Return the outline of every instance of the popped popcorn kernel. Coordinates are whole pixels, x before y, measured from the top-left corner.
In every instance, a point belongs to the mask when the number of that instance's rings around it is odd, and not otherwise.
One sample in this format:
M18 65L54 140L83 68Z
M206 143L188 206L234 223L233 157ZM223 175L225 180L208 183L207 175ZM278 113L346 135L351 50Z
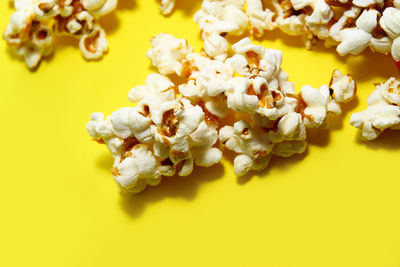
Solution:
M387 129L400 130L400 82L393 77L384 83L378 84L377 83L375 91L367 98L368 107L366 110L352 114L350 124L359 129L359 137L364 140L375 140L383 131Z

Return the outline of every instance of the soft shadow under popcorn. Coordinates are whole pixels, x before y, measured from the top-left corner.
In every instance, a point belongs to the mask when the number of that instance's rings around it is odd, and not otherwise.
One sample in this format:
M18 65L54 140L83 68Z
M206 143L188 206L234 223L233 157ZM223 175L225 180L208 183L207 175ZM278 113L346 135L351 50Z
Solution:
M116 8L117 12L119 10L130 10L136 8L137 6L136 0L119 0Z
M300 38L296 36L291 36L282 32L282 31L278 29L276 29L269 31L265 31L263 36L259 37L252 37L255 41L262 42L263 40L274 41L272 42L282 41L282 43L288 46L292 47L303 48L307 51L305 48L304 42L302 40L300 36ZM248 32L247 37L249 34Z
M387 79L391 77L398 77L399 73L393 60L390 55L386 55L378 53L374 53L369 50L364 52L356 58L355 56L348 56L347 63L351 74L357 82L369 81L374 82L382 82ZM371 82L370 87L372 93L374 86Z
M132 194L122 191L120 193L120 205L130 218L137 218L143 214L148 206L153 203L161 201L167 198L179 198L187 201L191 201L195 199L202 184L214 181L223 177L225 172L223 164L217 164L207 168L195 166L193 173L186 177L181 177L176 175L172 177L163 177L161 183L155 186L149 186L143 191L137 194Z
M97 167L102 170L107 172L111 175L110 171L112 168L114 160L110 153L106 152L102 153L102 155L98 157L97 161L96 162Z
M248 182L256 177L268 179L270 172L274 169L278 169L278 170L283 172L290 168L292 166L302 161L308 154L308 148L306 148L306 149L303 153L294 155L286 158L273 155L269 164L266 169L265 169L261 171L250 171L245 175L237 178L237 184L242 185L244 185L248 183Z
M341 106L342 113L340 115L336 116L328 116L328 126L327 130L333 131L340 130L343 128L344 124L348 125L350 121L345 120L346 117L348 113L354 113L352 112L359 104L359 100L356 94L356 97L348 103L345 104Z
M357 136L357 141L358 145L364 145L370 149L375 150L394 150L392 151L400 150L400 132L397 130L386 129L377 139L370 141L364 141L360 140Z
M107 14L99 19L99 22L102 27L105 31L107 35L110 35L117 31L119 28L120 22L119 24L118 14L117 16L116 12L110 12L112 13Z
M201 0L176 0L176 2L173 10L171 14L167 15L167 18L175 13L173 12L182 11L185 17L189 17L192 18L196 11L197 12L201 7ZM156 0L160 5L161 1L162 0Z

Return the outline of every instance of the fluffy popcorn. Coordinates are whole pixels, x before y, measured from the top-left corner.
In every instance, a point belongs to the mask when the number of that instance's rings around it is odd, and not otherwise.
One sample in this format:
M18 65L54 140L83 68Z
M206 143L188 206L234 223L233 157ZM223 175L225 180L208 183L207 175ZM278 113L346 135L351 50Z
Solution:
M97 59L102 57L102 55L108 51L108 43L106 39L105 33L103 29L96 25L90 33L82 35L79 44L80 49L84 57L89 60L92 59Z
M349 75L343 76L339 71L335 70L330 83L330 87L324 85L318 90L309 86L302 87L300 95L305 105L304 112L304 122L307 127L314 128L320 128L325 126L327 113L332 113L337 115L341 114L341 109L339 104L348 102L353 98L356 91L356 86L354 81Z
M147 54L159 71L148 76L144 85L135 87L129 92L128 98L137 105L119 109L106 118L102 113L93 113L87 125L88 132L97 142L106 144L114 158L112 173L117 184L124 190L135 193L141 191L148 185L157 185L163 176L188 175L193 171L195 165L207 167L219 163L222 157L221 148L233 151L235 155L233 162L234 171L239 177L253 170L261 170L267 167L273 156L288 157L305 151L307 144L307 128L321 128L326 126L326 117L329 113L340 114L340 104L350 101L354 95L356 86L351 76L334 71L330 84L317 89L308 86L302 87L300 94L296 93L293 83L288 81L288 75L281 69L282 55L280 51L269 49L253 44L248 37L231 46L235 54L228 58L212 58L204 54L195 53L185 40L177 39L170 35L161 34L152 38L152 47ZM166 75L176 74L185 80L176 86ZM225 120L227 114L231 114L235 119L232 125ZM225 2L235 7L241 1Z
M118 1L119 0L82 0L81 2L85 9L89 12L95 17L102 16L109 13L115 9L117 5Z
M160 10L161 14L166 15L167 15L171 14L175 5L176 0L161 0Z
M16 54L25 58L26 63L29 68L37 67L42 57L50 56L54 49L54 36L67 35L80 39L79 44L80 49L84 58L90 60L101 58L108 51L108 45L104 31L98 23L98 19L102 16L114 10L117 4L117 0L15 0L14 5L16 12L11 15L9 24L7 25L4 36L8 44L13 47Z
M368 108L365 110L351 115L351 124L355 127L359 128L359 135L362 140L371 140L375 139L386 129L400 130L400 82L394 78L390 78L386 83L377 84L374 92L367 98Z
M220 129L220 140L228 149L238 153L234 161L234 171L239 177L245 174L250 170L261 170L267 167L271 157L270 153L273 148L273 144L269 139L267 133L256 127L251 127L246 121L242 120L235 123L234 126L226 126Z
M276 24L274 18L275 13L268 9L263 9L262 1L258 0L247 0L247 4L246 13L248 17L249 22L249 26L251 34L257 37L261 37L264 33L264 30L271 30L275 28Z
M166 75L175 73L181 75L185 72L188 65L187 64L186 56L193 51L193 48L189 45L185 39L175 39L172 35L163 33L153 37L151 40L152 49L149 50L146 55L147 58L151 59L153 66L157 67L158 70L161 74Z
M217 0L204 0L201 10L197 12L194 19L199 24L205 44L205 51L211 57L226 57L228 47L223 37L227 34L236 35L242 35L247 29L254 37L261 37L267 31L278 28L286 34L302 37L307 49L311 49L318 40L324 40L326 46L336 46L339 54L343 56L349 54L358 55L368 47L373 51L386 54L391 53L396 62L400 60L400 6L399 1L376 1L372 0L346 1L302 0L271 0L268 8L263 6L262 0L255 0L239 1ZM236 8L237 16L226 19L228 12L225 8L232 5Z

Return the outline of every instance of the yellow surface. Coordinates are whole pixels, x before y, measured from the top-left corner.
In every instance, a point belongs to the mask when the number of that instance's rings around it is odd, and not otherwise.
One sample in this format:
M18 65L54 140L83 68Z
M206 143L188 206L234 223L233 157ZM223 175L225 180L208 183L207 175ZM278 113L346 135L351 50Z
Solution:
M121 0L117 12L101 20L108 33L110 52L101 62L86 62L81 56L75 42L62 42L51 59L44 60L37 71L29 72L23 63L7 53L4 40L0 42L0 119L1 123L0 236L0 266L191 266L368 267L400 267L400 184L399 165L400 135L393 133L385 134L375 142L364 144L356 141L356 130L349 126L350 113L365 108L365 99L373 89L372 82L382 82L397 72L390 58L368 52L361 57L339 58L332 49L317 48L315 52L306 52L298 38L284 38L278 32L270 33L261 44L284 51L283 67L299 87L306 84L318 86L328 82L332 69L352 72L359 84L358 100L351 103L340 118L331 120L333 130L313 133L307 153L288 159L274 158L268 170L249 179L236 180L230 162L207 169L198 170L188 178L167 178L158 186L132 197L122 195L114 184L109 170L112 166L112 159L105 147L92 142L84 127L92 112L101 111L108 114L120 107L129 105L127 94L130 88L143 83L146 75L153 71L145 55L152 33L167 32L188 40L198 51L202 45L192 16L199 6L199 1L178 1L177 11L168 19L158 15L158 3L154 0ZM0 30L4 30L12 10L6 1L0 1Z

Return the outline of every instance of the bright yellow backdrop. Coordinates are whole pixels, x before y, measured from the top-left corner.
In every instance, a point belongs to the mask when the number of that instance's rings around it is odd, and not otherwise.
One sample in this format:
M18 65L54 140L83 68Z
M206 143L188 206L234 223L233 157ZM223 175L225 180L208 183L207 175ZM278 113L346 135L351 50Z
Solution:
M22 62L8 54L4 41L0 41L0 119L1 123L0 236L0 266L186 266L373 267L400 267L400 180L399 169L400 134L387 133L374 142L364 144L356 140L356 130L349 125L350 113L365 108L365 99L373 90L372 84L398 74L390 58L368 52L360 57L338 57L333 50L320 47L308 53L298 38L283 38L278 32L270 33L261 44L284 51L283 67L299 87L308 83L316 87L328 82L333 68L353 73L359 84L358 100L351 103L340 118L331 120L332 129L313 133L306 154L287 159L274 158L268 170L250 179L236 180L230 162L208 169L198 169L192 176L184 178L166 178L161 184L135 196L124 196L116 187L109 172L113 161L106 148L93 142L86 132L85 125L91 112L100 111L108 114L120 107L130 105L126 96L131 87L144 83L146 75L153 71L145 55L152 33L167 32L188 40L198 51L202 45L192 16L201 2L178 0L177 10L169 19L159 15L157 0L121 0L116 12L101 20L108 33L110 52L101 62L86 62L81 56L75 41L61 41L53 58L43 61L38 71L30 72ZM5 0L0 2L0 30L4 30L12 9Z

